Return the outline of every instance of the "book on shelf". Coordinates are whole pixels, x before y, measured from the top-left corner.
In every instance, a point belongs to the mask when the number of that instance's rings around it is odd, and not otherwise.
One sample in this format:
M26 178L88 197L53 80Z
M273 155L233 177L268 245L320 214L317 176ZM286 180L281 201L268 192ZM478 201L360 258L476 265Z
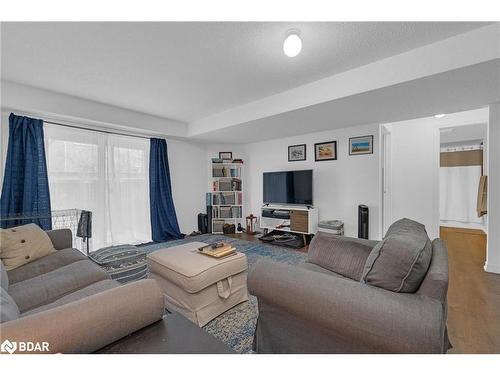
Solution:
M240 206L212 206L212 217L215 219L237 219L242 218L242 207Z
M229 205L242 205L242 191L221 191L217 192L207 193L206 201L206 205L208 206Z
M231 209L231 213L233 218L241 218L242 216L242 212L241 207L237 206L232 206Z
M221 206L220 209L220 218L232 218L232 210L231 206Z
M212 158L212 163L231 164L243 164L243 160L239 158L231 159Z
M229 180L214 180L212 183L212 188L214 192L233 191L241 191L242 189L242 184L240 179L236 178L233 178Z
M212 166L212 177L214 178L227 177L240 177L241 173L241 167L237 166L229 166L221 164L216 164Z

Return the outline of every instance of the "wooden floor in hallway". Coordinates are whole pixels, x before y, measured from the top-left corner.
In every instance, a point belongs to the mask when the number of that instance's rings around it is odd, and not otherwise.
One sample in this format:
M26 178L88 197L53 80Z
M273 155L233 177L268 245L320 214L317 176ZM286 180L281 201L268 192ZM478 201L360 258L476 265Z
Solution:
M440 236L447 244L449 255L448 325L448 329L450 340L453 346L449 353L500 353L500 275L485 272L484 268L486 253L486 236L483 231L445 227L441 227Z

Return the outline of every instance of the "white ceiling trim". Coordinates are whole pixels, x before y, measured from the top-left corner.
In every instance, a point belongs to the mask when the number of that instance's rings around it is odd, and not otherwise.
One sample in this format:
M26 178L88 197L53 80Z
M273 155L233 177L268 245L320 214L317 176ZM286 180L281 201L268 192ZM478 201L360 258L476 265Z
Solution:
M212 132L244 123L306 107L373 90L480 63L500 58L500 24L496 23L431 44L323 79L216 114L201 119L188 124L188 136L196 136Z

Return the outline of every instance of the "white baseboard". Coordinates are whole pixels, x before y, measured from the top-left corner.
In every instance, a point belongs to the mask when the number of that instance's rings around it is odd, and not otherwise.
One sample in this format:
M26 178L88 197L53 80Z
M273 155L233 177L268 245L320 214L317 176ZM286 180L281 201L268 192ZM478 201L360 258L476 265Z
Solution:
M486 262L484 266L484 270L487 272L500 274L500 265L496 264L488 264L488 262Z

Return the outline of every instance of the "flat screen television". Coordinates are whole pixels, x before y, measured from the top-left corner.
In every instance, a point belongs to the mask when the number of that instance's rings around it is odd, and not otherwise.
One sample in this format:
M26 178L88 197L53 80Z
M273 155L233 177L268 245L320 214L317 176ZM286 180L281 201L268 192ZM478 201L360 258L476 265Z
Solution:
M313 201L312 170L300 170L296 171L264 172L263 174L263 198L264 204L276 203L285 204L293 204L312 205Z

